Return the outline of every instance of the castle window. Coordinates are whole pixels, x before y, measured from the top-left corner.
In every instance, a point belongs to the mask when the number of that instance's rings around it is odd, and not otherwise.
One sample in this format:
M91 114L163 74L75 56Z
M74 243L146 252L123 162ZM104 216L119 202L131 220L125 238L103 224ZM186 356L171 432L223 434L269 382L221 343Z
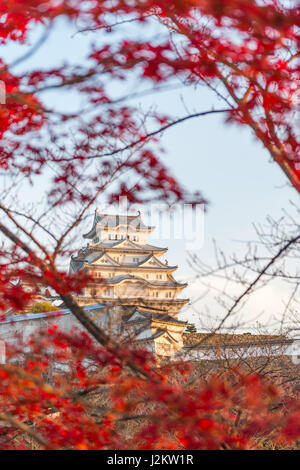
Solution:
M111 288L109 288L105 290L105 296L109 297L113 297L113 289Z

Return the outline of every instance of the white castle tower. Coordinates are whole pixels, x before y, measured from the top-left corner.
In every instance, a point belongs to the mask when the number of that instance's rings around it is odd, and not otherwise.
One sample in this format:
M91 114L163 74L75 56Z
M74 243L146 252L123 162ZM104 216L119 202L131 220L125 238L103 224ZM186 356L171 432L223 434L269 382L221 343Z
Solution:
M154 228L146 225L142 222L140 211L134 216L100 214L96 209L92 229L82 236L90 241L85 248L80 249L77 255L72 257L70 264L70 272L74 273L83 270L92 276L93 280L84 288L77 300L81 305L108 303L123 309L122 322L123 327L137 325L140 331L141 323L147 322L147 333L142 332L140 339L147 342L151 340L157 354L164 344L164 355L169 355L182 347L182 332L187 322L178 321L178 310L187 303L189 299L178 299L177 295L188 284L183 284L176 281L173 276L178 266L169 266L167 262L162 262L159 258L167 252L167 248L161 248L147 243L147 238Z

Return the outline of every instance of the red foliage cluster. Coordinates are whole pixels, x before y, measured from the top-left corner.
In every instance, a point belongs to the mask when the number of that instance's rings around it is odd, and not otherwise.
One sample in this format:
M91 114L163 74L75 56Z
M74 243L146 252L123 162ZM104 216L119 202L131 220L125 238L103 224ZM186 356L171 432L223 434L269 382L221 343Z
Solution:
M142 116L138 108L126 104L127 96L115 98L109 90L112 82L121 86L133 77L148 86L168 85L173 78L189 84L204 84L215 92L225 104L224 112L227 120L249 127L266 148L296 189L300 192L299 145L293 118L299 95L299 11L297 7L287 8L278 0L259 1L241 0L118 0L112 1L50 0L1 0L0 5L0 41L3 46L16 42L28 44L30 31L38 24L50 29L60 16L81 25L83 29L103 33L103 42L91 46L83 63L31 70L18 74L13 67L25 61L29 53L10 63L0 56L0 79L6 86L6 105L0 105L0 171L6 175L21 175L29 181L47 175L50 166L53 175L47 199L50 208L68 208L70 203L84 205L86 211L104 190L112 203L120 196L126 196L131 203L157 198L170 203L176 201L203 202L202 194L189 195L162 162L158 134L177 123L176 119L157 113ZM26 355L21 366L9 364L0 366L0 448L26 447L24 432L31 436L44 448L108 449L123 448L215 448L245 449L258 447L257 435L266 438L271 434L275 441L291 442L299 437L299 403L288 399L281 392L259 378L236 371L224 379L213 377L205 384L193 387L184 382L185 367L175 366L179 377L174 377L174 368L152 372L154 362L145 352L131 350L128 346L117 349L100 348L85 334L64 335L56 330L49 330L28 346L20 342L18 348L11 349L12 359ZM22 286L22 281L50 287L62 296L78 293L89 279L83 275L66 274L55 268L56 259L63 254L63 242L78 222L72 222L61 239L55 237L54 254L43 246L0 203L9 223L0 225L1 232L10 239L12 246L1 254L0 279L0 311L24 309L33 297ZM41 92L52 89L77 92L85 103L84 114L69 113L45 106ZM146 31L151 31L152 21L157 21L167 34L153 39L111 39L111 33L120 25L134 21ZM90 403L84 398L88 390L101 386L106 388L112 407L93 416ZM119 428L120 423L130 421L134 414L140 415L138 429L130 428L126 436ZM276 399L288 404L276 415L269 410ZM9 230L11 223L25 239L24 243ZM51 365L62 362L67 370L51 370ZM126 367L135 363L137 374L129 374ZM40 222L31 219L36 227Z
M22 135L30 130L38 130L43 126L44 118L38 99L32 94L22 95L20 92L21 79L11 74L7 69L8 66L0 59L1 80L5 83L7 98L5 105L0 106L0 139L9 131L13 133L16 136ZM1 156L0 165L3 169L7 169L8 167L9 160L14 158L14 153L17 149L16 145L9 151L7 151L5 155Z
M25 173L40 172L49 161L55 162L59 170L51 195L65 203L78 197L72 187L75 181L83 181L87 162L101 160L104 155L127 155L118 161L117 172L121 162L126 163L129 157L128 151L138 151L141 143L151 143L151 134L141 123L135 111L129 107L117 107L107 88L111 80L123 81L130 78L133 72L146 82L166 82L173 77L194 83L201 82L218 91L226 103L227 119L250 127L256 136L265 146L296 188L300 190L299 175L297 169L299 144L292 118L296 108L299 77L298 61L299 39L296 28L299 20L297 7L286 9L277 1L270 0L267 5L245 0L233 0L229 2L198 0L129 2L122 0L114 2L84 2L80 1L38 2L28 0L24 2L1 1L2 18L6 20L0 34L4 43L10 40L26 41L31 25L37 22L50 24L59 16L80 20L87 29L111 32L114 16L120 23L135 20L150 28L154 17L173 35L161 43L133 40L110 41L110 35L102 47L94 45L85 65L67 66L45 70L34 70L20 77L8 73L9 65L2 63L0 77L7 85L7 107L1 108L2 119L1 132L8 138L2 145L1 167L22 169ZM55 113L55 119L51 118L52 109L45 110L37 97L41 91L54 87L77 90L92 107L104 105L78 129L78 138L70 157L65 155L66 144L59 144L59 155L50 148L46 149L35 141L16 143L16 134L32 133L46 121L51 127L52 141L59 142L62 136L60 122L70 121L74 127L77 116ZM153 176L149 183L147 171L142 174L143 182L141 189L134 186L121 191L138 201L146 191L153 189ZM169 197L182 198L186 193L175 184L175 191L169 180L169 172L165 169L159 173L155 190L166 181ZM106 168L99 167L98 181L107 174ZM86 183L96 183L91 176ZM84 192L83 198L91 196L88 192ZM64 189L57 187L62 181Z
M299 438L300 432L297 422L300 412L300 403L285 396L283 391L258 376L235 370L221 378L213 374L204 382L191 380L192 368L186 364L177 364L156 369L149 353L124 345L114 354L96 344L86 333L74 330L69 336L52 327L30 341L29 345L19 340L18 346L9 349L9 355L15 363L0 366L0 422L6 416L7 422L0 425L0 448L28 448L29 437L18 423L26 424L33 437L43 448L106 449L256 449L271 436L274 444L287 445ZM148 376L140 377L129 373L125 366L129 358ZM274 413L271 409L283 401L284 406ZM9 416L13 416L15 420L8 428ZM137 423L132 426L123 425L130 422ZM20 361L22 367L16 365L16 361Z
M33 255L22 255L15 245L9 253L0 253L3 264L0 264L0 321L6 319L4 314L11 309L16 312L23 312L32 302L38 293L43 289L51 288L55 292L59 292L60 295L67 294L80 294L85 285L91 280L91 276L83 271L76 273L68 273L55 269L53 264L49 258L41 259Z

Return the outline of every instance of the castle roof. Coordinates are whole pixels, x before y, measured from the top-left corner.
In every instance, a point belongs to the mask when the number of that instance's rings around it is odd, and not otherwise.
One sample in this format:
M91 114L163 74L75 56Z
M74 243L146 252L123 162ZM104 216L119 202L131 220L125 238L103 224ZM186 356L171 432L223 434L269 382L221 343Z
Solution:
M162 263L159 259L154 256L156 255L151 254L143 260L137 263L137 266L150 267L154 267L155 269L160 268L162 268L166 270L173 270L177 269L177 266L170 266L167 264Z
M126 317L126 323L144 322L145 320L150 321L158 321L164 323L168 323L185 326L187 325L187 322L181 321L176 319L165 313L158 313L157 310L147 308L139 307L134 307Z
M168 339L170 343L178 343L178 340L172 336L168 330L158 328L153 332L150 330L147 331L148 335L146 337L144 332L139 332L141 333L137 334L135 339L140 342L145 343L150 342L162 336L166 337Z
M123 319L124 325L126 325L134 327L135 337L135 341L144 342L150 342L164 335L172 343L177 343L178 341L170 332L167 328L171 325L179 327L182 329L187 325L187 322L181 321L157 309L139 306L129 307L126 314L123 315Z
M140 211L134 216L122 215L104 214L100 214L96 209L95 213L92 229L87 233L82 236L85 238L90 239L94 238L97 234L97 228L101 229L110 228L117 228L121 226L124 226L130 229L140 231L144 231L148 232L153 230L155 228L150 226L145 225L141 219Z
M139 244L132 241L128 239L121 240L109 240L101 241L95 244L91 243L88 244L88 249L94 251L103 250L122 251L126 250L127 251L131 251L136 252L134 251L157 252L166 252L168 249L164 247L159 247L149 244Z
M126 275L121 275L106 279L102 281L104 284L108 285L112 285L119 284L127 280L136 281L138 281L150 286L159 287L186 287L187 284L183 284L178 282L171 278L170 278L166 281L150 281L145 279L141 277L128 274L124 274Z
M120 266L120 264L112 258L109 255L106 251L101 251L103 252L97 253L93 252L88 254L85 259L85 261L89 264L96 263L94 262L101 260L103 257L106 261L104 262L107 262L107 266L112 267L116 266Z
M111 268L116 267L121 267L125 269L130 268L140 268L153 269L161 271L161 270L169 272L177 269L177 266L170 266L161 262L155 255L151 253L145 258L140 261L129 263L123 263L121 264L115 260L108 254L106 250L99 252L91 251L87 250L86 252L82 252L79 256L72 258L72 268L75 272L83 267L84 262L91 265L97 261L99 261L103 258L107 259L106 260L106 265L103 265L103 267Z
M183 336L184 346L188 348L204 348L227 347L237 347L242 345L246 346L277 345L284 344L291 341L282 335L256 334L242 334L240 333L232 334L214 333L216 334L202 333L184 333Z

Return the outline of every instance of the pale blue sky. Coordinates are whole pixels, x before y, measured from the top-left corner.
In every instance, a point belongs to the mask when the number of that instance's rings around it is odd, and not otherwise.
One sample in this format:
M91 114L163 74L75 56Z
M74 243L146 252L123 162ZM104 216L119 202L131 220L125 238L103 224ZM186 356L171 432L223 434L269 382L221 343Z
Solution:
M238 240L254 240L255 234L251 224L264 221L269 214L275 218L280 216L283 208L287 208L290 200L298 203L298 197L294 189L289 187L285 176L275 164L271 164L268 152L254 138L249 130L240 126L224 124L224 117L220 115L206 116L188 121L167 131L162 138L166 153L164 159L175 175L190 191L201 190L210 203L205 219L205 238L203 247L199 254L204 260L213 262L211 241L213 237L226 253L241 250L241 245ZM31 67L58 64L63 61L82 61L88 41L97 39L94 35L72 35L73 31L60 20L47 42L26 65ZM205 88L190 89L174 90L137 100L144 109L155 106L160 110L179 117L187 114L187 109L191 112L209 110L214 103L215 108L224 106ZM183 241L172 241L160 240L161 245L169 245L168 259L170 264L180 264L177 277L182 279L189 278L193 274L187 264ZM51 92L44 96L46 101L59 108L63 105L65 109L71 109L77 99L69 93L59 94ZM266 301L263 310L268 312L263 317L266 321L278 304L278 292L268 291L265 296ZM10 59L20 56L21 50L14 46L4 49L4 56ZM199 295L199 287L193 285L187 292L193 297ZM261 310L261 305L254 305L253 317ZM31 198L34 192L28 191L26 197ZM131 34L132 29L125 29L125 34ZM265 298L261 294L259 303Z

